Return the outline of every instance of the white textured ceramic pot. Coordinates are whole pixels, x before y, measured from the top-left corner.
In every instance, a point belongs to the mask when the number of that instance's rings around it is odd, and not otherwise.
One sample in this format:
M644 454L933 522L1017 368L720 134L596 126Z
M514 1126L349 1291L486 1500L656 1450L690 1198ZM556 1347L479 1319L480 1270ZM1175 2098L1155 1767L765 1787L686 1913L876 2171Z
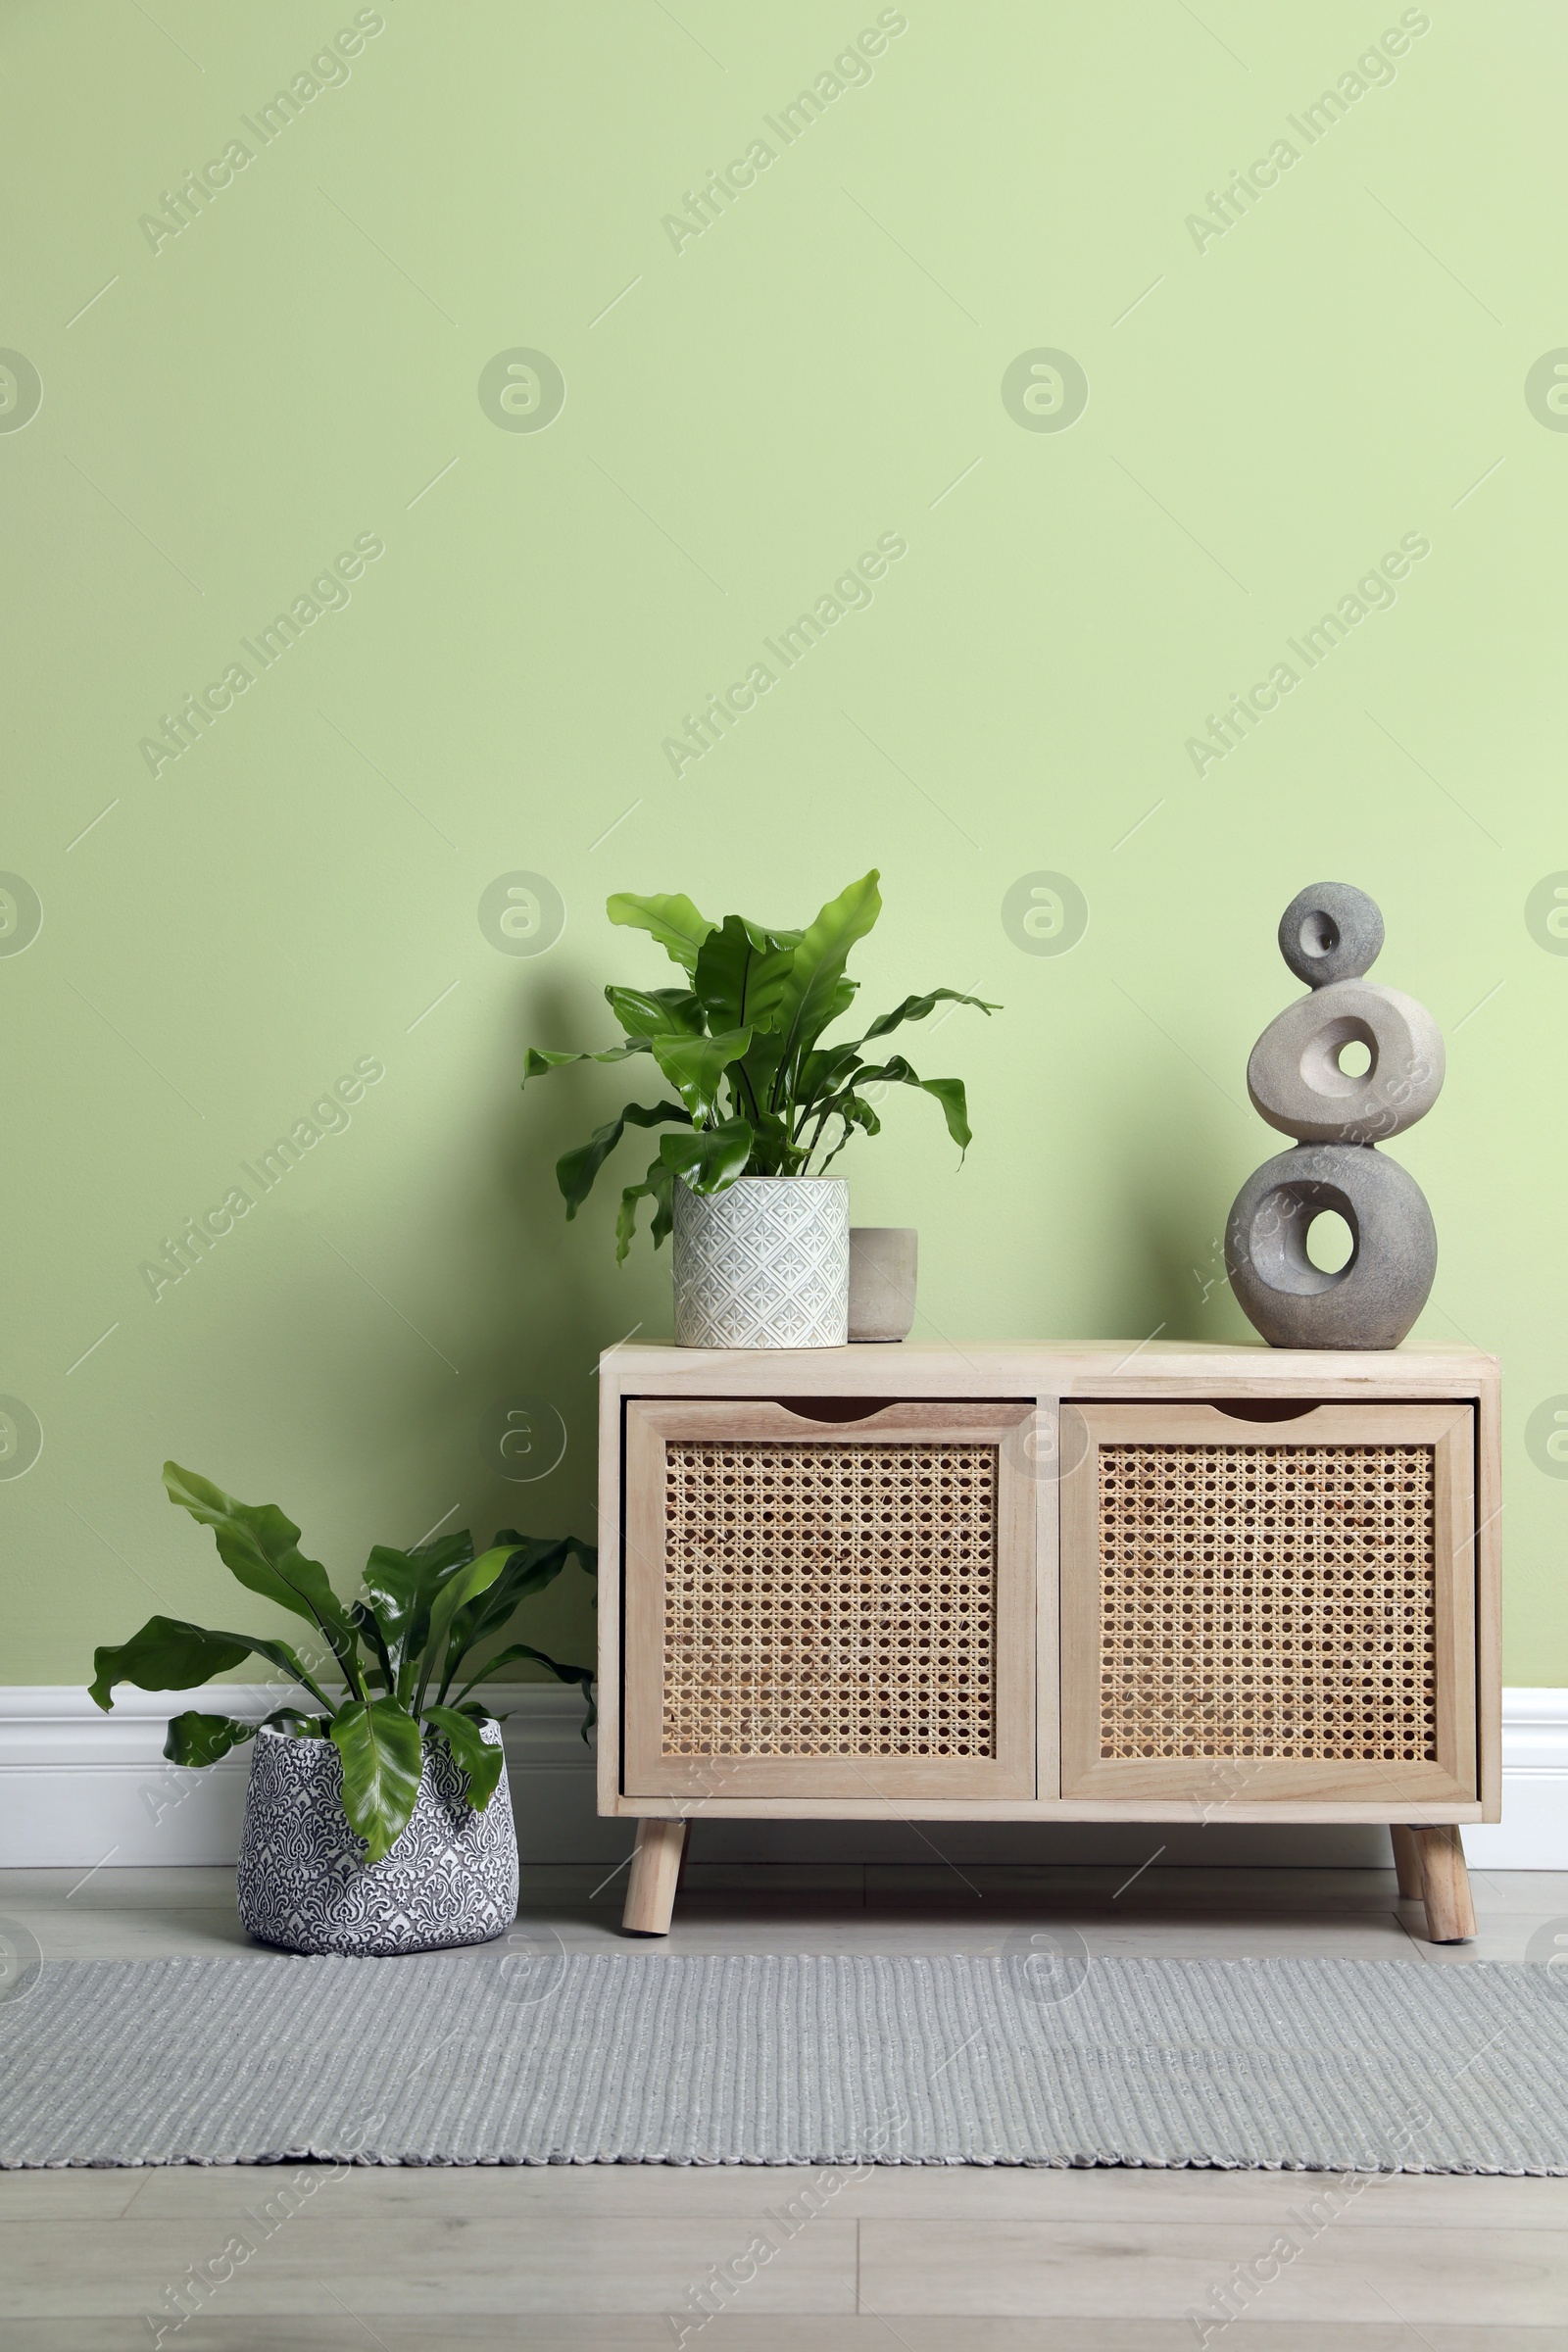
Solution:
M674 1277L676 1345L707 1348L782 1348L845 1346L847 1339L849 1264L849 1187L843 1178L743 1177L721 1193L700 1197L678 1181L674 1191Z
M518 1887L517 1850L505 1765L487 1809L477 1812L466 1802L466 1779L444 1748L427 1745L420 1788L412 1819L385 1858L370 1865L343 1811L341 1758L330 1739L293 1739L263 1726L256 1736L237 1868L240 1922L255 1939L288 1951L362 1956L404 1954L487 1941L504 1933L514 1921ZM490 1745L501 1742L499 1727L486 1723L481 1734Z

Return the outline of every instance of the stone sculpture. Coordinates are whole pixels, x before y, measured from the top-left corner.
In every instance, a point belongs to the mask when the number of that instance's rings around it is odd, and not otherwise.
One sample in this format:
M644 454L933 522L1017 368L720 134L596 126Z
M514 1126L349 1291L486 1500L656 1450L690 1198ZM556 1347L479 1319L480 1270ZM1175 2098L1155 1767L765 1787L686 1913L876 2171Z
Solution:
M1419 1002L1364 979L1385 941L1381 913L1369 896L1346 884L1323 883L1298 893L1280 921L1279 944L1287 965L1312 992L1284 1010L1257 1039L1247 1068L1250 1098L1263 1119L1298 1140L1294 1149L1266 1162L1241 1187L1226 1227L1226 1263L1233 1291L1259 1334L1274 1347L1348 1349L1395 1348L1411 1328L1430 1293L1436 1269L1437 1237L1425 1196L1405 1169L1378 1153L1376 1144L1415 1124L1435 1102L1445 1076L1445 1046L1435 1019ZM1308 1228L1323 1210L1336 1210L1349 1228L1353 1247L1345 1267L1331 1273L1314 1266L1305 1250ZM1366 1048L1369 1066L1357 1075L1341 1068L1342 1056L1352 1044Z

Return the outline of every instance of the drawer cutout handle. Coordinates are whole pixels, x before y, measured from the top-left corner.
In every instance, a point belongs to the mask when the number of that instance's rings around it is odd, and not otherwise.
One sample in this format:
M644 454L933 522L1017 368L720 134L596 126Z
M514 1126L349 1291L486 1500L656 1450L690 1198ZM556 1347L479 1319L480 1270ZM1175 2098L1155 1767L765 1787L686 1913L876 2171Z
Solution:
M772 1400L797 1417L812 1421L848 1423L869 1418L891 1407L898 1400L891 1398L872 1398L842 1396L806 1397L778 1397Z
M1214 1408L1230 1418L1257 1423L1270 1423L1306 1418L1320 1408L1317 1402L1303 1399L1210 1399Z

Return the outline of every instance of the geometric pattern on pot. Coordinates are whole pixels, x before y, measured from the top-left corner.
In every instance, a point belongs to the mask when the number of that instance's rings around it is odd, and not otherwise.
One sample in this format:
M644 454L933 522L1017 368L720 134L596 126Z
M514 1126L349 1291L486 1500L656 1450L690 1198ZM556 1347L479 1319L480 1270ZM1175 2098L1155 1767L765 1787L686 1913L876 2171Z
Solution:
M742 1178L720 1193L701 1197L678 1180L674 1189L673 1267L675 1342L679 1346L760 1349L843 1346L848 1342L849 1187L844 1178Z
M1437 1243L1431 1212L1414 1178L1377 1154L1374 1140L1406 1130L1431 1108L1446 1074L1443 1039L1431 1014L1416 1001L1362 978L1384 945L1383 918L1373 900L1352 886L1321 882L1297 895L1279 921L1282 957L1312 991L1275 1019L1255 1044L1247 1068L1250 1096L1262 1118L1298 1140L1297 1150L1265 1164L1240 1189L1226 1225L1226 1267L1237 1298L1265 1341L1277 1347L1389 1349L1402 1342L1424 1305L1436 1272ZM1351 1255L1337 1272L1317 1268L1308 1255L1307 1237L1314 1218L1331 1209L1343 1217L1352 1236ZM1341 1056L1352 1043L1366 1048L1370 1066L1358 1075L1341 1069Z
M1437 1264L1437 1237L1427 1200L1407 1170L1365 1146L1302 1145L1266 1162L1241 1187L1226 1228L1226 1260L1233 1292L1262 1338L1274 1347L1328 1349L1396 1348L1410 1329L1429 1297ZM1317 1268L1306 1254L1306 1235L1314 1218L1328 1209L1341 1215L1351 1232L1352 1250L1345 1265L1335 1272Z
M368 1865L343 1811L341 1757L330 1739L291 1739L264 1726L257 1735L247 1792L237 1882L240 1922L256 1940L292 1952L383 1957L488 1941L507 1931L515 1917L518 1886L517 1851L505 1764L487 1809L476 1812L466 1800L466 1780L444 1749L426 1742L419 1792L409 1824L382 1861ZM500 1745L500 1727L490 1722L479 1728L487 1744Z
M1320 1143L1372 1144L1411 1126L1431 1108L1444 1082L1446 1059L1443 1037L1434 1016L1414 999L1359 978L1323 985L1277 1016L1256 1042L1248 1064L1248 1088L1254 1109L1273 1126L1299 1140ZM1340 1068L1341 1054L1352 1043L1365 1047L1371 1059L1365 1072L1353 1076Z

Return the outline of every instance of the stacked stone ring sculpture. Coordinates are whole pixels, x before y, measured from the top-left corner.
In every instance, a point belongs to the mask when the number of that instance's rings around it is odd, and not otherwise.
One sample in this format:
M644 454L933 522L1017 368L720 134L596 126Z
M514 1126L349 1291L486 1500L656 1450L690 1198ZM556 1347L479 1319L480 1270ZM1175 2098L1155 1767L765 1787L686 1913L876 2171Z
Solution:
M1406 1170L1378 1153L1376 1144L1410 1127L1430 1109L1444 1083L1446 1052L1437 1022L1419 1002L1363 978L1384 944L1383 916L1369 896L1346 884L1320 883L1297 895L1281 919L1278 941L1286 963L1312 991L1281 1013L1256 1041L1247 1068L1250 1099L1263 1119L1297 1140L1296 1148L1266 1162L1241 1187L1226 1226L1226 1261L1233 1291L1261 1337L1277 1348L1393 1348L1406 1336L1430 1294L1438 1255L1435 1230L1425 1196ZM1350 1230L1353 1248L1344 1268L1330 1272L1314 1266L1306 1251L1307 1231L1323 1210L1336 1210ZM1366 1049L1367 1068L1357 1074L1342 1069L1341 1058L1351 1045Z

